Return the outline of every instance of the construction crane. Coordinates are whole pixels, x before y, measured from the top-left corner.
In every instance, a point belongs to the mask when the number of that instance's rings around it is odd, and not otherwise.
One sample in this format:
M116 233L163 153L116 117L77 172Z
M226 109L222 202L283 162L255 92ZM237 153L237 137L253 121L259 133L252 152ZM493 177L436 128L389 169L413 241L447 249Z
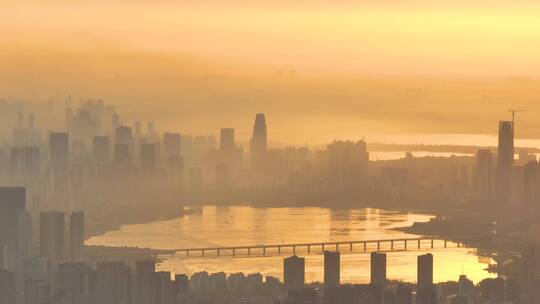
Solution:
M523 112L527 110L521 109L508 109L507 111L512 113L512 121L514 125L515 123L515 113L518 112Z

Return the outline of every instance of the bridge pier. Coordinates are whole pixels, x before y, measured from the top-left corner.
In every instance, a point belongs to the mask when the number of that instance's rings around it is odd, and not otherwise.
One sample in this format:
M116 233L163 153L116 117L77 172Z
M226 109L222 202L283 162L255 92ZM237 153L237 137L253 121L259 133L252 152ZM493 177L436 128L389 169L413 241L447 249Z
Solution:
M444 240L444 248L447 248L447 240Z
M278 254L281 254L281 246L278 246Z
M267 255L266 254L266 247L263 247L263 256Z
M307 250L308 254L311 252L310 247L311 249L311 245L307 245Z
M296 252L296 245L293 245L293 254L297 253Z
M220 256L220 249L217 249L217 256Z
M393 252L394 248L394 242L392 239L391 244L391 249Z
M322 244L322 252L326 251L325 250L325 244Z
M420 245L421 241L422 240L418 239L418 249L422 248L421 247Z
M247 250L248 248L248 256L251 256L251 248L248 247Z
M339 243L334 244L336 245L336 252L339 252Z
M365 253L367 250L367 242L363 242L363 247Z
M406 251L407 247L407 241L405 238L404 243L404 248Z
M205 251L206 250L202 249L202 256L205 256Z
M377 251L380 251L380 241L377 241Z
M352 242L349 244L350 248L351 253L353 250L353 244Z
M237 255L236 254L236 250L234 247L232 250L233 256Z
M431 239L431 247L433 250L434 246L434 239Z
M186 256L189 257L190 255L190 250L186 250Z

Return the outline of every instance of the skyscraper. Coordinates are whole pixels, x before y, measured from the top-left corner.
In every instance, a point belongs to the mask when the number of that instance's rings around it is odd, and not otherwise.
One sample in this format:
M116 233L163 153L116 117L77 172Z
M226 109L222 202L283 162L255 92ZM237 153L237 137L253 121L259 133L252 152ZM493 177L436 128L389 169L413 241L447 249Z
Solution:
M433 254L426 254L418 256L417 275L417 304L436 304L436 292L433 283Z
M284 284L286 289L290 290L294 290L303 288L305 283L305 259L295 255L284 259Z
M14 273L4 270L0 270L0 303L5 304L16 304L15 277Z
M223 152L229 152L235 149L235 132L234 128L222 128L220 131L220 150Z
M372 252L371 255L371 279L370 283L375 284L379 286L384 288L386 284L386 253Z
M492 195L493 181L493 173L492 154L490 150L484 149L478 149L476 156L475 181L476 192L478 197L483 200L489 199Z
M148 260L142 260L136 262L135 269L135 285L134 296L135 294L134 303L137 304L142 304L153 303L156 298L157 292L156 287L155 262Z
M71 258L82 258L84 251L85 227L84 212L80 211L78 212L73 212L70 216L70 252Z
M94 161L102 163L105 163L109 161L110 155L110 147L109 138L106 136L95 136L93 139L93 143L92 147L93 157Z
M177 157L181 155L181 144L182 138L180 133L164 133L163 138L163 150L165 161L168 162L174 157Z
M428 253L428 254L418 256L417 261L417 282L419 290L433 287L433 255Z
M152 143L145 143L141 145L141 161L142 169L147 172L155 170L157 166L157 161L156 144Z
M40 212L40 253L42 257L53 259L58 259L63 258L64 254L64 213L56 211Z
M540 198L540 168L536 160L527 163L524 168L523 195L524 207L522 211L523 216L527 219L538 225L540 218L540 206L539 202Z
M506 205L508 204L511 193L512 185L512 168L514 157L514 127L512 121L500 121L499 124L498 149L498 154L497 191L498 197L501 204Z
M50 162L52 173L56 176L63 176L67 174L69 170L69 138L68 133L51 133L49 137L49 152Z
M324 284L326 288L331 287L338 287L340 284L340 253L338 252L324 251Z
M26 199L25 188L19 187L0 187L0 250L3 250L3 257L6 264L11 264L11 260L17 255L17 251L19 247L19 235L21 234L20 227L18 220L20 216L25 210L25 205ZM0 267L3 264L0 260Z
M262 163L266 154L267 150L267 128L264 113L257 113L255 119L253 130L253 134L250 143L250 155L253 167L259 167Z

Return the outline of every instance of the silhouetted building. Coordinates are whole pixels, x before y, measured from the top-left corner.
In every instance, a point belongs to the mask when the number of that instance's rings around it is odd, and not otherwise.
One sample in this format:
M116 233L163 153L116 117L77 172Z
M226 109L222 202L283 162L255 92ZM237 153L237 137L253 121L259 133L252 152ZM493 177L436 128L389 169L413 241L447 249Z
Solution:
M84 256L85 227L85 223L84 212L81 211L77 212L73 212L70 216L70 253L72 259L80 258Z
M285 288L289 290L293 290L302 289L305 283L305 259L295 255L284 259L284 273L283 271L284 278L284 282Z
M436 304L436 294L433 283L433 255L428 253L428 254L418 256L417 275L417 304Z
M257 113L255 119L253 130L253 134L250 143L250 155L252 164L255 168L259 168L266 157L267 151L267 128L264 113Z
M189 288L189 279L187 275L183 274L178 274L180 275L175 275L175 279L176 289L177 293L181 293L184 294L188 292Z
M69 155L69 138L68 133L51 133L49 137L49 151L50 165L54 176L62 176L66 175L69 171L69 164L70 160Z
M131 160L129 149L129 146L124 144L118 144L116 145L115 146L114 155L113 160L114 158L114 163L118 165L125 166L130 164Z
M338 287L340 284L340 253L338 252L324 251L324 282L325 288L334 287Z
M407 284L400 284L396 287L395 296L395 304L412 304L412 286L411 286Z
M133 294L132 285L132 271L128 266L121 262L112 261L114 262L102 262L97 265L96 270L96 277L97 281L104 285L103 287L107 286L106 291L103 295L107 302L108 303L133 303L132 298ZM151 304L155 302L147 302Z
M177 133L164 133L163 138L163 148L164 158L166 162L170 161L172 157L177 157L181 155L181 145L182 139L181 134Z
M327 184L327 192L342 196L355 196L363 193L367 184L369 171L369 154L367 150L367 145L365 141L351 142L353 141L335 141L327 146L328 155L327 174L325 179Z
M477 150L476 159L475 182L476 192L479 199L486 200L492 197L493 191L493 173L492 154L490 150L484 149Z
M509 202L509 199L511 195L512 183L512 168L514 160L514 129L513 122L509 121L499 121L498 151L497 184L498 198L501 203L506 206Z
M144 260L142 261L137 261L135 267L135 277L134 304L143 304L154 303L157 296L157 288L155 272L155 261Z
M143 171L149 172L155 170L157 166L157 155L156 144L152 143L146 143L141 145L141 164Z
M109 138L106 136L95 136L93 139L92 152L94 161L102 163L106 163L109 162L110 158L110 145Z
M64 257L64 230L65 226L64 219L64 212L50 211L49 212L40 212L40 253L42 257L53 259L60 259Z
M4 263L0 262L0 269L2 268L2 264L6 264L10 265L12 261L18 255L19 242L22 231L20 231L20 223L18 223L19 216L25 211L26 203L26 195L25 188L19 187L0 187L0 245L3 245L4 249Z
M370 284L377 285L384 288L386 284L386 253L372 252L371 255L371 279Z
M222 128L220 131L220 150L225 152L226 151L232 151L235 147L235 132L234 128Z
M417 279L418 289L430 288L433 287L433 255L428 253L428 254L418 256L417 261Z
M26 279L24 283L24 304L37 304L48 303L50 295L50 286L47 282L37 279Z
M14 273L4 270L0 270L0 303L5 304L16 304L16 298L15 277Z

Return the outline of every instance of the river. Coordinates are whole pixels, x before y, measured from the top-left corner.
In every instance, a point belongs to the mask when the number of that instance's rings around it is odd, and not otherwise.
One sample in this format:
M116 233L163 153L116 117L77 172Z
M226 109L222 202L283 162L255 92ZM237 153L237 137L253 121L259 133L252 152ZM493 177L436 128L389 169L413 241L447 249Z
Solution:
M432 219L433 215L368 208L341 210L312 207L286 208L257 208L245 206L220 207L216 206L205 206L198 212L171 220L123 226L117 231L112 231L88 239L86 245L124 246L159 249L169 249L245 245L271 244L380 239L411 238L420 236L394 230L397 228L410 226L416 221L424 222ZM159 270L190 274L200 271L233 273L237 272L252 273L257 272L282 278L282 265L284 256L248 257L183 258L177 255L164 257L162 262L156 266ZM470 248L457 248L456 244L449 244L448 248L437 248L429 251L434 254L434 280L438 282L457 279L462 272L475 282L494 275L484 271L489 263L493 263L492 259L477 256L477 250ZM369 254L362 253L361 248L350 253L347 248L343 253L341 259L341 277L343 283L365 283L369 281ZM387 273L389 279L416 282L416 256L427 251L423 250L390 252L387 258ZM301 253L306 259L306 282L323 281L323 256L316 254Z

